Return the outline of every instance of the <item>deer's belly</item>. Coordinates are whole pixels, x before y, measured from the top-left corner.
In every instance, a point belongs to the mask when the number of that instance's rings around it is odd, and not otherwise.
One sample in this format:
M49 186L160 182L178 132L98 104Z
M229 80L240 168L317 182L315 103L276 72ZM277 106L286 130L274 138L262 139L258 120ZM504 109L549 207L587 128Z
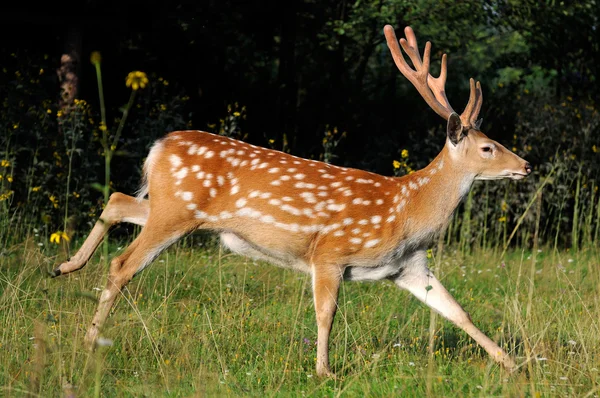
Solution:
M344 280L353 281L374 281L391 278L396 276L400 273L402 268L400 264L395 262L375 267L361 266L350 266L345 269L344 276Z
M310 273L310 267L304 262L289 254L272 251L256 245L242 238L238 235L232 232L222 232L220 235L222 244L234 253L249 257L254 259L266 261L270 263L281 267L288 268L307 273Z

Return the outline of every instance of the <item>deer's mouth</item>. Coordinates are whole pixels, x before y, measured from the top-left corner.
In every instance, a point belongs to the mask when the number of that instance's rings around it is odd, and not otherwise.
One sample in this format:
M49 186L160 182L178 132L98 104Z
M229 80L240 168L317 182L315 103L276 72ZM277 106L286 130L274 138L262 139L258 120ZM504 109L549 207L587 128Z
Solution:
M528 175L523 173L517 173L513 172L509 174L509 178L510 178L513 180L520 180L526 177Z

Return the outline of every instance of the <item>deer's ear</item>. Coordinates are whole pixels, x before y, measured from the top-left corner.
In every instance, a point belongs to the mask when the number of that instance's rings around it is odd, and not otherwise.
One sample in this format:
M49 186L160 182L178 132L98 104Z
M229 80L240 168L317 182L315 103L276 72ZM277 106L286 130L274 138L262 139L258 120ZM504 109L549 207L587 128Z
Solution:
M476 130L480 130L481 124L482 126L483 118L479 118L481 119L478 119L475 123L473 127Z
M460 117L457 113L453 112L449 117L447 125L447 134L448 138L452 143L455 147L464 137L463 128Z

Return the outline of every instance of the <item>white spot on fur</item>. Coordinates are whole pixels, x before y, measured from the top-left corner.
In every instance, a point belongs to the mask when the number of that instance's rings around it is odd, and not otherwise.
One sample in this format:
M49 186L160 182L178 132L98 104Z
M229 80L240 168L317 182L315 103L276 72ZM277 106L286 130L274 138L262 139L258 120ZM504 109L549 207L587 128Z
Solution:
M182 192L181 196L183 200L187 201L191 201L193 197L193 196L192 192L186 191L187 192Z
M364 244L365 249L366 248L370 248L373 247L379 243L380 241L380 239L373 239L368 241Z
M427 177L421 177L417 179L419 186L422 186L428 183L431 180Z
M372 217L371 218L371 223L376 224L380 223L382 218L381 216L377 215Z
M234 185L231 187L230 194L233 195L234 195L238 193L240 189L239 185Z
M277 173L281 170L280 169L276 167L275 168L271 168L267 171L272 174Z
M346 206L345 204L329 204L328 206L327 204L327 209L331 211L335 211L339 212L343 210Z
M174 176L175 177L180 180L186 177L188 173L188 169L187 167L183 167L178 171L173 174Z
M182 159L179 156L172 154L169 158L171 165L175 168L179 167L182 163Z
M269 215L264 215L260 217L260 221L264 222L265 223L273 223L275 220L273 216Z
M281 206L281 210L288 212L294 215L298 216L302 214L300 210L294 207L287 204L285 204Z
M229 219L233 217L232 214L226 211L222 211L219 216L222 219Z

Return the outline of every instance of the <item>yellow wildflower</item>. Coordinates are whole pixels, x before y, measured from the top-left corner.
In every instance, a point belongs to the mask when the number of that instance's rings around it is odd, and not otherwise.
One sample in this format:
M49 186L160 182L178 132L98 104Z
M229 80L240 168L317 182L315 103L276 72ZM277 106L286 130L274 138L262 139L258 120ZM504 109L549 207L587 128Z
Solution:
M497 221L502 222L506 222L506 218L507 217L503 216L497 219L499 220Z
M592 146L592 150L595 154L596 153L599 151L596 145L594 145Z
M10 162L8 160L4 159L0 162L0 166L3 167L8 167L10 166Z
M41 188L41 186L35 186L37 187L32 187L32 192L38 192Z
M393 168L395 169L399 169L401 165L399 161L395 160L393 160Z
M13 182L13 177L11 176L7 176L7 181L11 183Z
M51 109L47 109L47 113L50 114L52 114L52 110Z
M60 118L63 116L63 112L62 110L58 110L57 113L57 117Z
M241 114L239 113L241 112L237 112L237 111L233 113L233 116L236 117L240 117Z
M143 89L148 84L149 80L147 76L144 72L138 71L134 71L129 73L126 79L126 86L131 88L135 91L141 88Z
M101 122L99 126L99 129L102 131L106 131L107 129L106 123L105 125L104 122Z
M0 202L8 199L8 198L15 192L11 190L4 193L5 194L0 194Z
M273 139L269 139L268 143L269 141L269 144L274 144L275 140Z
M53 243L60 244L61 239L62 239L68 242L70 239L68 235L64 232L62 231L58 231L56 232L51 234L50 238L50 242Z
M408 158L409 154L408 150L404 149L403 149L401 153L401 157L404 158Z

